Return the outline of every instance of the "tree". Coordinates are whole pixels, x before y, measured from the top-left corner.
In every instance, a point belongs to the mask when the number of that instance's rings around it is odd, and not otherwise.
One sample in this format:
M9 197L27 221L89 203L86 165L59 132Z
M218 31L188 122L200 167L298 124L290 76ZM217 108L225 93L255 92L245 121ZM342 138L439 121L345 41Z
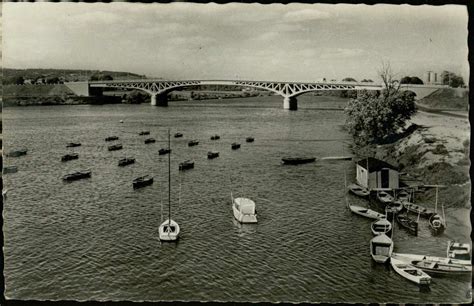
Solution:
M419 78L415 76L409 77L411 76L404 76L400 81L401 84L424 84L422 80Z
M59 79L58 77L50 77L46 78L46 83L49 84L58 84L60 80Z
M146 102L149 98L149 96L145 93L141 91L137 90L134 90L132 91L126 95L124 103L133 104L138 104Z
M368 82L372 83L374 81L370 79L364 79L360 81L363 82Z
M443 71L441 75L442 84L444 85L448 85L455 88L464 86L464 81L462 77L457 75L454 73L447 71Z
M101 75L100 80L104 80L106 81L113 80L113 77L112 76L107 74L108 75Z
M344 82L357 82L354 78L350 77L347 77L341 80Z
M99 73L95 73L90 77L90 81L104 81L113 80L113 77L107 74L108 75L106 75Z

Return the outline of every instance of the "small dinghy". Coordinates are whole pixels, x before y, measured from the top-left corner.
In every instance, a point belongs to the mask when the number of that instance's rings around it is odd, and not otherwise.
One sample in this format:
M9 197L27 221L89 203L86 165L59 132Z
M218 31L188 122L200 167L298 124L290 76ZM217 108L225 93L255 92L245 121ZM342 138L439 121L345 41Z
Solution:
M162 241L175 241L179 238L180 228L178 224L178 223L173 220L169 219L166 219L159 227L159 239Z
M219 140L220 138L220 136L218 135L214 135L209 138L212 140Z
M119 137L117 136L110 136L106 138L105 137L105 141L114 141L119 139Z
M433 262L437 262L445 264L449 264L464 265L470 267L472 266L471 260L451 259L453 258L424 255L415 254L399 253L393 253L391 257L396 256L396 258L410 264L414 261L424 261L422 260Z
M398 274L412 282L413 282L419 285L425 285L425 286L429 285L431 281L431 277L420 269L397 259L391 256L390 262L393 268Z
M133 158L122 158L124 159L120 159L118 163L118 166L122 166L121 167L129 165L135 163L135 159Z
M380 191L378 192L377 193L377 199L384 204L386 204L390 203L395 199L391 195L384 191Z
M395 200L392 202L388 202L386 205L385 209L387 213L397 214L402 211L403 207L403 205L399 200Z
M165 155L170 153L171 151L172 150L167 148L163 148L158 151L159 155Z
M471 259L471 248L469 243L461 243L453 241L448 241L447 253L447 257L450 258L454 259L470 261Z
M108 146L108 151L112 151L121 150L123 148L122 144L116 144L114 145Z
M63 180L66 181L73 181L86 178L90 178L91 176L91 171L89 170L85 170L83 171L79 171L63 176Z
M240 148L242 146L238 143L235 142L231 144L231 146L232 150L236 150Z
M154 143L157 141L153 138L148 138L144 140L145 145L146 144Z
M247 137L246 140L247 143L255 142L253 141L255 140L254 137Z
M379 235L384 234L388 236L390 235L392 227L392 225L385 217L375 221L371 224L371 228L373 235Z
M199 143L199 141L197 140L192 140L188 142L188 145L189 147L198 145Z
M340 160L352 160L352 156L329 156L327 157L322 157L321 160L335 161Z
M133 180L132 185L133 183L133 189L136 189L151 185L154 181L152 176L148 175L144 175L146 176L139 177Z
M143 131L139 132L139 134L140 136L145 135L150 135L150 131Z
M195 168L194 167L194 161L188 160L186 161L185 161L179 164L179 170L181 171L191 169Z
M415 236L417 236L418 228L418 222L415 220L409 218L408 214L397 214L396 219L398 224L406 230L411 234Z
M209 151L207 154L207 158L209 159L213 159L219 157L219 152L215 151Z
M21 149L19 150L12 151L8 153L7 152L7 157L17 157L26 155L28 150L26 149Z
M362 187L357 184L350 184L348 187L349 191L356 195L360 197L366 197L370 195L370 191L366 188Z
M393 247L393 242L386 234L381 234L376 236L370 240L370 253L374 261L378 263L386 263L392 255Z
M231 192L231 197L233 212L235 219L241 223L257 223L257 216L256 211L255 202L250 199L241 197L237 198L233 198L232 194Z
M403 205L406 210L415 214L420 214L420 216L427 218L428 218L435 213L434 212L420 205L417 205L413 203L409 202L403 202Z
M64 162L72 160L78 159L79 157L78 153L70 153L72 154L67 154L61 157L61 161Z
M176 133L175 132L174 137L177 138L183 137L183 134L181 133Z
M287 158L282 158L282 164L287 165L296 165L310 163L314 162L317 159L314 157L285 157Z
M472 271L472 266L458 264L446 262L446 263L441 262L437 261L423 260L415 260L410 263L414 266L421 269L426 272L430 274L441 275L449 275L456 276L467 275L471 275Z
M76 147L81 146L81 143L77 143L71 142L67 144L66 143L66 147Z
M385 215L379 213L373 210L359 206L349 204L348 206L351 211L356 214L361 216L373 219L380 219L385 218Z
M3 174L16 173L18 171L18 167L16 166L4 166L3 169Z
M438 214L436 213L429 218L429 226L434 235L439 235L443 233L446 227L444 219Z

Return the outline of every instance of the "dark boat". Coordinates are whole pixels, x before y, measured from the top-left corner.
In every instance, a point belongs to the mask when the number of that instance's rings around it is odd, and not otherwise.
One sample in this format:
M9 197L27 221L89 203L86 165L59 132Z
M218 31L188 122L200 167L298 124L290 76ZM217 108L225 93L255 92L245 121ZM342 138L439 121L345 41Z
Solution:
M414 220L409 218L408 213L406 214L397 214L396 219L399 225L405 229L411 234L415 236L417 236L418 226L418 222Z
M138 134L141 135L149 135L150 133L150 131L142 131Z
M119 137L117 136L111 136L106 138L105 137L105 141L114 141L119 139Z
M135 163L135 159L133 158L122 158L124 159L120 159L118 163L118 166L123 166L121 167Z
M27 149L22 149L18 150L12 151L7 154L8 157L17 157L22 156L27 154Z
M77 153L70 153L72 154L67 154L63 156L62 155L61 161L64 162L76 159L78 159L78 157L79 157Z
M251 143L249 142L254 142L254 137L247 137L246 140L246 142Z
M436 213L429 218L429 226L434 236L435 235L439 235L443 233L446 227L444 219L438 214Z
M159 155L163 155L168 154L171 152L171 149L165 148L163 148L158 151Z
M152 177L148 175L144 175L146 176L139 177L133 180L133 188L136 189L151 185L152 183L153 185L153 177Z
M151 143L155 143L157 141L153 138L148 138L144 140L144 143L147 144Z
M67 144L66 147L76 147L81 146L81 143L77 143L71 142Z
M240 148L241 145L239 143L235 143L235 142L231 144L231 146L232 150L236 150Z
M108 150L111 151L121 150L123 148L122 144L116 144L114 145L108 146Z
M4 166L3 169L3 174L14 173L16 173L18 171L18 167L16 166Z
M79 171L63 176L63 180L66 181L72 181L91 177L91 171L89 170L85 170L83 171Z
M294 165L310 163L315 161L317 159L313 157L297 157L295 158L289 157L287 158L282 158L282 163L288 165Z
M181 171L191 169L195 168L194 167L194 161L186 160L188 161L185 161L179 164L179 170Z
M199 141L195 140L192 140L188 142L188 146L191 146L189 147L194 146L195 146L199 144Z
M177 138L183 137L183 134L181 133L176 133L175 132L174 137Z
M209 138L212 140L219 140L220 138L220 136L218 135L214 135Z
M434 213L433 211L428 209L423 206L419 205L409 202L405 201L404 203L402 200L403 205L406 210L415 214L420 214L420 216L427 218L431 217Z
M207 154L207 158L209 159L213 159L218 157L219 156L219 152L215 151L209 151Z

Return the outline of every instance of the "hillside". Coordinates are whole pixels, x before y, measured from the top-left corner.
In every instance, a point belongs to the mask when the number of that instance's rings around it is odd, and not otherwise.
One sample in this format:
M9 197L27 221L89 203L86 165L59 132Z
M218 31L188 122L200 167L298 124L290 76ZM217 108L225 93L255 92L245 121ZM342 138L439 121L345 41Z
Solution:
M3 96L7 98L10 97L33 97L52 96L75 95L66 85L62 84L53 84L35 85L28 84L24 85L3 85Z
M469 102L469 93L468 89L460 88L443 88L439 89L427 96L417 102L420 106L440 110L468 110Z

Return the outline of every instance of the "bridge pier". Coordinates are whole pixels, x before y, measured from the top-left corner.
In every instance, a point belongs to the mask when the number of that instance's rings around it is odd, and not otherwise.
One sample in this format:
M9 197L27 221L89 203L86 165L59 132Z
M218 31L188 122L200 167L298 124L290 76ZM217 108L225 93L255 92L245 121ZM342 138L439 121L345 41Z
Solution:
M152 106L156 106L157 105L156 94L151 94L151 104Z
M294 97L284 97L283 106L284 109L287 110L297 110L297 99Z
M164 107L168 106L167 92L162 94L152 94L151 97L151 105L154 106L160 106Z

